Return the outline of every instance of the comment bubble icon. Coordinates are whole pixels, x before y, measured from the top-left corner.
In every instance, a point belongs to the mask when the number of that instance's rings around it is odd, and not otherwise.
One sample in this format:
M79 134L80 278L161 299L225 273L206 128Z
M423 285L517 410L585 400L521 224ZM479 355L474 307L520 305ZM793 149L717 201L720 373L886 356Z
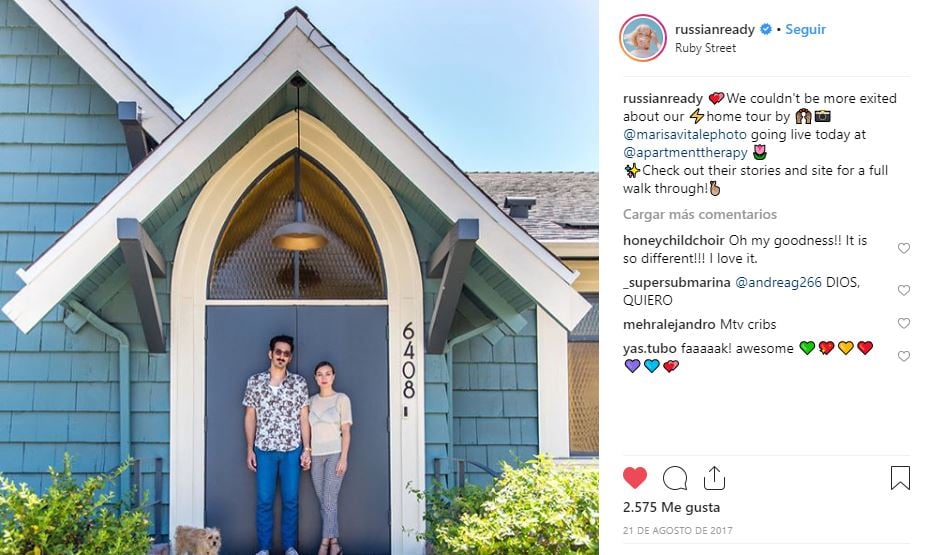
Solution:
M663 472L663 484L670 490L687 490L687 473L681 466L670 466Z

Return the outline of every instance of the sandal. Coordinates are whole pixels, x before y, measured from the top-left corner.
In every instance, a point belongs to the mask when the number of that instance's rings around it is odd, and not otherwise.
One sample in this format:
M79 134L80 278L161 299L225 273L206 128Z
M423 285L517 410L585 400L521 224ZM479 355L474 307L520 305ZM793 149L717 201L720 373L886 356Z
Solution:
M343 551L337 539L333 538L331 541L329 555L342 555Z
M328 555L330 550L330 543L323 540L321 543L318 553L318 555Z

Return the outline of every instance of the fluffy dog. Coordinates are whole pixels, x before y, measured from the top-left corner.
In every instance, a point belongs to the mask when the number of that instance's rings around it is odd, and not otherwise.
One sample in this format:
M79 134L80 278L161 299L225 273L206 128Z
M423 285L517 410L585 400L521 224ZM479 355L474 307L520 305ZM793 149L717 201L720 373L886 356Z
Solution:
M221 542L221 538L219 530L215 528L196 528L184 526L177 526L175 533L175 551L176 555L218 555L220 552Z

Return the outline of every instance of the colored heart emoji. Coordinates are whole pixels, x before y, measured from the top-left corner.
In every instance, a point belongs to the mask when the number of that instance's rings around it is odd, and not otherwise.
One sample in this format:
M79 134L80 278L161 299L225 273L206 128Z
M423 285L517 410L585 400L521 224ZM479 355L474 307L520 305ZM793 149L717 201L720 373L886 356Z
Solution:
M843 354L845 355L849 353L853 349L854 345L851 341L841 341L838 343L838 347Z
M676 360L670 360L665 362L663 366L666 371L670 373L676 369L680 363Z
M873 349L873 345L872 341L859 341L857 345L858 349L865 355L869 353Z
M633 468L628 466L623 472L624 479L629 485L635 489L639 487L645 480L647 476L647 471L641 467Z
M910 319L908 318L898 318L898 323L901 328L905 328L909 327L910 323Z
M807 355L811 353L815 347L815 343L812 341L802 341L799 345L802 351Z
M715 105L717 104L724 99L724 93L722 92L714 92L710 94L709 93L708 97L711 102Z
M659 360L655 359L648 359L644 361L644 365L650 373L654 373L657 368L658 368L660 364Z
M640 366L640 361L637 359L626 359L625 364L626 368L632 373L636 371Z
M909 294L910 290L910 286L908 285L900 285L899 284L898 289L900 295L905 296Z
M834 342L830 341L821 341L819 344L819 349L823 355L828 355L834 348Z

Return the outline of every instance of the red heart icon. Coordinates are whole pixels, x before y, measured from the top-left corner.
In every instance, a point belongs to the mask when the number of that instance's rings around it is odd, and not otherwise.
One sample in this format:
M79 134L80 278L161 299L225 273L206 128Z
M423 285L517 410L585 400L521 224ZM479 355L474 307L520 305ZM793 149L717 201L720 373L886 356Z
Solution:
M665 362L663 366L669 373L673 371L678 367L679 363L677 360L670 360Z
M641 467L634 468L628 467L623 471L623 476L626 482L630 484L634 489L638 488L646 479L647 473L645 469Z
M714 92L708 95L708 97L711 102L715 105L722 101L724 97L724 93L722 92Z
M823 355L829 354L834 348L834 342L830 341L821 341L819 344L819 348Z
M873 349L873 345L872 341L859 341L857 345L858 349L865 355L869 353Z

